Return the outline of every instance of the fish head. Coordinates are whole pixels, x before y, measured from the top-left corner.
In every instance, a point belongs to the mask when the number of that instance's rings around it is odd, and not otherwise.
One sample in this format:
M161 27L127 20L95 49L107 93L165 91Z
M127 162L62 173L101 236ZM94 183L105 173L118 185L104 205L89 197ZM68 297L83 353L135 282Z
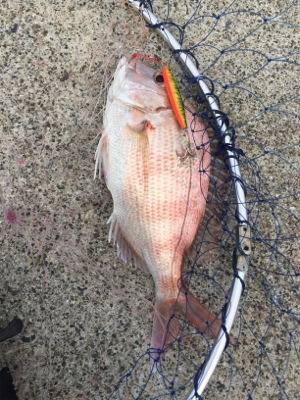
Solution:
M117 67L114 77L114 81L111 90L111 100L118 100L145 113L155 113L164 110L171 110L171 105L169 99L163 80L162 71L154 69L138 58L130 59L124 57L120 61Z

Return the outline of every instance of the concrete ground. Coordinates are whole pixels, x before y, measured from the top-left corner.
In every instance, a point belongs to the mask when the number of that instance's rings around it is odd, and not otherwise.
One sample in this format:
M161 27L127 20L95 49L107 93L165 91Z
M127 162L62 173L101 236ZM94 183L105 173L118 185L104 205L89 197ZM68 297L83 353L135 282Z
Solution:
M112 211L112 200L103 180L93 180L94 154L101 134L103 109L110 78L121 56L141 52L170 65L176 77L180 77L180 70L172 59L168 47L155 32L150 32L134 11L126 7L123 1L2 1L0 7L0 80L1 84L0 99L0 205L1 209L0 236L0 326L4 327L16 316L22 319L25 327L21 334L0 344L0 367L9 366L20 399L88 399L167 398L186 399L193 386L194 375L205 356L206 344L193 330L187 331L194 338L182 342L179 353L175 347L165 356L162 374L149 375L149 356L143 356L149 348L154 307L154 287L152 278L122 262L113 245L108 243L108 219ZM299 317L300 313L299 286L299 180L299 77L300 11L298 1L287 0L237 1L226 11L232 0L198 2L189 0L182 2L170 1L170 20L182 25L188 22L189 16L200 17L185 27L185 47L193 46L202 72L213 80L222 105L238 135L237 146L244 151L241 168L248 191L249 215L255 238L255 251L246 281L246 289L233 330L238 343L224 355L204 395L204 399L295 399L299 397ZM200 275L195 275L191 284L194 294L203 302L220 310L231 281L231 262L225 248L200 270L211 276L215 273L219 286ZM164 19L166 1L154 1L154 11ZM229 232L224 231L226 246L233 247ZM113 392L121 377L130 372L117 391Z

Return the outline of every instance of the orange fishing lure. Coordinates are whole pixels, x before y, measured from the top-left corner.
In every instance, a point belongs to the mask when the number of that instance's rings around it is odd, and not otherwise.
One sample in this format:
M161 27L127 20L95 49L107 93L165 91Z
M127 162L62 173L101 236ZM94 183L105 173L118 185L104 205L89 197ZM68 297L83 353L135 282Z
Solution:
M163 67L163 76L165 85L173 110L181 128L185 129L187 125L186 122L185 113L183 104L181 96L178 88L175 82L173 75L170 70L168 66Z

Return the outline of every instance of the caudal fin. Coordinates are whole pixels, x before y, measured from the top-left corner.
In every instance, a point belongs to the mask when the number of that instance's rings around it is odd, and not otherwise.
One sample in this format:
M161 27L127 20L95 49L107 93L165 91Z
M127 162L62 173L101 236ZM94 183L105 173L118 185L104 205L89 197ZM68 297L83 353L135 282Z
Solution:
M185 289L182 291L181 289L178 300L178 304L177 308L179 313L190 323L206 335L211 334L217 338L221 328L222 322L194 297L192 293ZM229 340L230 344L234 345L236 340L230 335Z
M175 315L176 311L191 324L206 335L211 334L216 337L219 333L221 328L221 321L194 297L194 295L185 289L180 291L178 298L172 301L168 299L160 300L156 302L151 343L151 370L154 374L160 364L162 354L166 349L170 343L174 342L179 337L179 327L178 320ZM230 344L235 344L234 338L230 335Z
M161 355L170 343L174 342L178 336L179 332L179 327L178 320L175 316L175 305L176 301L160 300L156 300L152 334L151 343L151 359L150 357L151 370L154 374L156 371L158 366L160 365Z

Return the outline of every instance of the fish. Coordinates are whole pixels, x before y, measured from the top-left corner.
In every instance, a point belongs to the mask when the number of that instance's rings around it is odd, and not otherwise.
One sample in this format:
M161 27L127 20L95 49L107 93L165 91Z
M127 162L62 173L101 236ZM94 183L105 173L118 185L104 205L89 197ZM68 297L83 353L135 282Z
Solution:
M221 328L221 321L199 302L185 286L182 277L182 266L184 257L191 249L205 213L208 192L210 171L210 149L209 140L204 124L200 118L195 118L195 109L185 100L185 113L187 128L182 130L177 120L164 84L162 71L153 68L139 58L129 58L123 57L119 62L114 75L113 82L109 88L103 120L103 132L96 151L95 175L104 176L106 184L113 198L113 212L109 219L109 241L113 240L123 261L135 266L147 273L151 274L155 285L155 307L150 352L151 371L155 372L160 365L162 355L169 345L179 337L179 326L177 313L202 332L217 336ZM234 343L233 337L229 342Z

